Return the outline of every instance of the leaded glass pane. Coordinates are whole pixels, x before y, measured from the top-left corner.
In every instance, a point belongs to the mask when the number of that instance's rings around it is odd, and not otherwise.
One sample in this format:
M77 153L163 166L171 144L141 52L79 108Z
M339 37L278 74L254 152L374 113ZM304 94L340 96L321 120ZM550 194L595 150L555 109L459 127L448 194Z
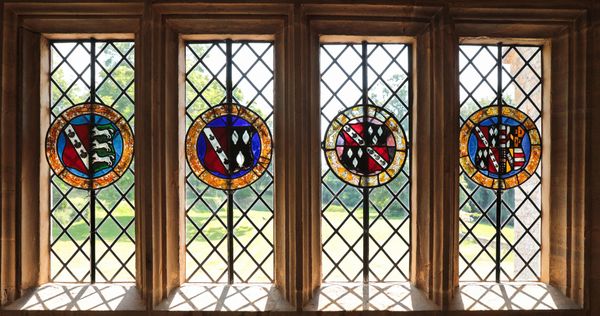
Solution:
M542 84L542 47L517 45L460 45L459 56L460 80L460 123L463 127L473 122L482 133L480 138L473 136L471 146L475 146L475 138L480 142L499 140L499 146L487 145L490 149L482 150L478 149L477 153L490 153L489 157L461 160L459 203L460 207L459 267L461 280L492 281L538 281L540 276L541 236L541 180ZM488 110L498 112L498 94L503 100L501 110L503 117L519 117L519 119L503 121L502 125L486 125L485 120L473 119L473 114ZM490 170L500 166L506 176L502 182L489 182L475 170ZM466 172L463 163L469 161L480 164ZM461 151L467 151L468 137L461 136ZM492 136L494 126L500 126L499 137ZM496 149L501 151L505 148L506 156L500 157ZM498 166L497 158L507 163ZM491 120L500 114L491 114Z
M98 189L83 188L75 182L71 182L54 173L51 176L50 190L51 224L51 279L56 282L130 282L135 280L135 210L134 162L130 159L125 161L132 153L134 120L134 43L130 41L54 41L50 43L50 100L51 124L55 123L60 115L64 118L74 111L91 111L90 119L95 117L94 129L89 135L94 142L85 146L91 154L92 170L105 169L108 174L102 180L94 175L93 187L102 187ZM86 138L88 134L78 132L91 123L76 126L77 118L66 126L67 135L70 127L75 127L75 136L69 139L64 147L56 149L63 158L62 162L68 166L67 158L70 142L78 149L76 140ZM87 160L80 156L71 162L80 163L79 170L86 167ZM114 118L111 125L102 114ZM118 174L111 175L110 167L116 168ZM107 164L98 166L96 159ZM99 105L90 108L89 102Z
M245 185L236 186L233 173L228 181L201 179L186 164L186 276L189 282L273 282L273 157L267 169ZM273 128L273 86L274 82L273 67L273 43L253 41L209 41L205 42L187 42L186 50L186 129L194 131L193 122L208 111L220 111L230 97L233 104L250 111L264 122L264 138L260 139L261 148L272 146L267 136ZM248 140L245 134L228 131L234 143ZM238 163L244 163L252 154L234 156ZM228 160L222 155L220 164L227 168ZM226 185L235 186L230 190L223 189ZM202 165L208 165L205 156L198 159L205 159ZM229 92L227 80L232 80ZM214 142L210 146L216 147L220 143ZM230 108L221 114L228 115ZM221 139L215 135L216 142Z
M410 113L411 105L410 92L411 64L410 45L402 44L365 43L359 44L322 44L320 48L321 94L321 137L326 154L322 155L322 213L323 281L353 282L358 281L406 281L409 275L410 245ZM344 148L340 147L340 135L346 138ZM349 118L349 123L343 127L339 124ZM334 170L330 168L331 164L337 166Z

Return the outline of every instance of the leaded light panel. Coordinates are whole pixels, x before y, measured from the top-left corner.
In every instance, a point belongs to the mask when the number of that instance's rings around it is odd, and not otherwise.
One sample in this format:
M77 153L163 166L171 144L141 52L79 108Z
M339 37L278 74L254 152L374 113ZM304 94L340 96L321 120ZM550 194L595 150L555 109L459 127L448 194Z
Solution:
M46 139L46 155L52 171L50 182L50 233L51 279L55 282L131 282L135 280L135 193L133 147L134 111L134 68L135 50L133 41L97 41L92 39L77 41L51 41L49 45L50 53L50 126Z
M321 162L322 176L322 235L323 255L322 276L324 281L337 282L404 281L409 279L410 247L411 243L410 230L410 158L411 66L411 46L406 44L376 43L363 42L359 43L323 43L320 47L320 58L321 134L323 153Z
M246 282L272 282L274 265L273 256L273 191L274 187L272 146L274 77L273 68L273 42L221 40L217 41L187 42L185 46L186 74L186 190L186 277L189 282L229 283Z
M512 45L459 45L460 87L460 184L459 273L461 281L536 281L540 278L542 195L541 181L542 93L543 74L542 69L542 46Z

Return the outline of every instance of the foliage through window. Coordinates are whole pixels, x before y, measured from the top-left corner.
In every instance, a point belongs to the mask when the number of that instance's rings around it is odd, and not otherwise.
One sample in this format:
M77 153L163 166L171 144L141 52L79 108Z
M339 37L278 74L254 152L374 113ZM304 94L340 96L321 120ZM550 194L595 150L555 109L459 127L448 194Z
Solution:
M135 280L135 197L133 151L134 105L134 44L130 41L107 41L83 40L79 41L51 41L50 46L50 127L46 141L46 153L53 172L50 180L51 234L51 279L56 282L130 282Z
M323 281L357 282L382 281L404 281L409 279L410 245L410 165L411 57L411 46L404 44L384 44L363 42L359 44L339 43L321 44L320 51L321 86L321 136L324 152L322 159L322 213Z
M186 166L186 278L191 282L231 283L238 282L273 282L273 222L274 218L273 201L273 166L271 154L271 131L273 127L273 95L274 89L273 60L273 42L223 40L223 41L187 42L185 47L186 69L186 154L188 162Z
M461 164L459 201L460 206L459 269L460 280L493 281L538 281L540 276L541 238L541 161L542 101L542 46L508 45L460 45L459 55L460 83Z

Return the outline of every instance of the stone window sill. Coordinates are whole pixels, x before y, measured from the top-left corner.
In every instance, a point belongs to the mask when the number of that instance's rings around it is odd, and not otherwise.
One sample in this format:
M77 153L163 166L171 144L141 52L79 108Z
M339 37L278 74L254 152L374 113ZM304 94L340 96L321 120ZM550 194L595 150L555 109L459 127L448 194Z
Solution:
M109 283L105 284L99 283L95 284L67 283L49 283L40 286L30 291L14 302L6 306L1 309L14 311L18 310L29 311L57 310L66 311L140 311L145 310L145 304L141 297L140 293L134 283L121 284Z
M135 284L86 284L48 283L32 290L16 301L0 309L6 311L40 311L49 310L72 311L145 311L145 304ZM428 299L424 293L409 283L325 283L316 291L312 300L304 307L304 311L440 311L439 307ZM287 302L276 287L271 284L237 284L233 285L186 283L171 293L168 298L155 308L159 311L223 311L252 312L275 311L295 311L294 307ZM455 311L532 310L580 310L581 306L565 296L556 288L540 282L516 282L504 283L482 282L460 283L457 294L448 309Z
M156 307L157 310L168 311L198 311L251 312L274 311L295 311L294 307L288 303L277 288L271 284L236 284L232 285L222 284L186 283L172 292L167 298Z
M423 292L407 282L401 282L399 283L371 283L367 284L359 283L325 283L316 291L314 297L304 308L305 311L435 311L440 310L438 306L429 300Z
M450 305L450 310L465 310L474 311L497 310L575 310L582 308L563 294L557 289L547 284L539 282L510 282L504 283L484 282L460 283L459 289L454 299Z

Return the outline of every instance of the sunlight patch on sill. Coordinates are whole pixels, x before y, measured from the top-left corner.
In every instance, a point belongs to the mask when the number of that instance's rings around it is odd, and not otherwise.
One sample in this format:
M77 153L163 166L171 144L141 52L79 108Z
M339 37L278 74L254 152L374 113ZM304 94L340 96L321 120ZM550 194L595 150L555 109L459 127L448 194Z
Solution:
M325 283L316 291L314 297L303 309L307 311L432 311L439 310L438 306L429 300L423 292L407 282L399 283L371 283L367 284L357 283Z
M112 283L108 284L96 283L98 284L56 283L49 283L40 286L30 291L14 302L2 308L4 310L53 310L76 311L105 311L128 310L145 310L145 305L138 290L134 284L116 284Z
M561 293L558 289L544 283L538 282L512 282L504 283L482 282L475 282L471 283L461 283L458 291L453 301L450 306L450 310L536 310L581 309L581 307Z
M172 292L166 300L159 304L157 310L182 311L281 311L294 311L294 307L285 300L278 289L271 284L235 284L231 285L223 284L186 283Z

